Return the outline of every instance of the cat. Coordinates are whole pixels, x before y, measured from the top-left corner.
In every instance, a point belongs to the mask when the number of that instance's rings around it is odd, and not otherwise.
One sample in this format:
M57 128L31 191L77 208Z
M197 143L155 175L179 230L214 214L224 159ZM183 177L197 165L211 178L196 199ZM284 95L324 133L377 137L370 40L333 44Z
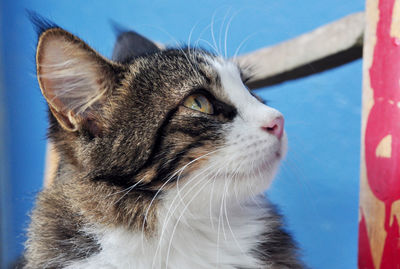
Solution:
M273 179L286 152L287 142L282 113L263 104L246 88L245 83L249 76L249 69L204 50L190 47L161 49L151 41L132 31L119 33L111 61L102 56L79 38L58 26L40 19L35 19L39 32L36 56L37 76L40 88L49 108L48 138L54 145L60 159L54 182L39 194L31 216L25 253L25 268L135 268L139 269L162 268L304 268L293 240L283 227L281 217L263 194Z

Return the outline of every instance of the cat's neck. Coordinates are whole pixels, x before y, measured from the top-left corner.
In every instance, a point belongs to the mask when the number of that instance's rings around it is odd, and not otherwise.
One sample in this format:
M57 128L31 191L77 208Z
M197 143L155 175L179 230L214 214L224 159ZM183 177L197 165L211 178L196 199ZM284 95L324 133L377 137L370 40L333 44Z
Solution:
M257 197L241 205L224 205L220 211L198 211L197 214L192 214L195 207L178 208L174 209L169 202L159 205L157 230L150 236L146 236L142 231L130 231L124 228L111 228L95 229L91 231L99 240L102 251L79 266L75 264L73 268L95 268L106 261L110 265L115 265L119 268L216 268L257 268L258 260L251 252L256 248L261 236L265 231L266 225L265 218L269 213L263 198ZM134 257L142 257L139 261Z

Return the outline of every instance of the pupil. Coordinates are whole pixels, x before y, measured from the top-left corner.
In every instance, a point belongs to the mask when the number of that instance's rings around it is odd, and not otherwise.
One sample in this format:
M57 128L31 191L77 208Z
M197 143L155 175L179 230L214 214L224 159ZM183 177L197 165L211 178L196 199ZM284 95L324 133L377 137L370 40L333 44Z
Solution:
M195 102L200 109L202 108L202 106L199 100L197 98L193 100L195 101Z

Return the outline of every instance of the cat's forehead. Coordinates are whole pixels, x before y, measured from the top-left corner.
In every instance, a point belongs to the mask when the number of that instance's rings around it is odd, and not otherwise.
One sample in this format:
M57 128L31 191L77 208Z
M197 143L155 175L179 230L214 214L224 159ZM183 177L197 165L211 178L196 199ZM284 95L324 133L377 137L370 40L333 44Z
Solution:
M138 59L131 64L131 71L134 75L135 79L152 84L154 90L156 87L158 91L168 90L169 94L180 96L197 89L205 89L214 95L218 98L224 98L226 96L224 86L222 82L222 77L227 75L235 81L241 84L241 72L239 67L233 62L218 56L216 56L203 50L175 49L169 49L171 50L161 51L150 56Z

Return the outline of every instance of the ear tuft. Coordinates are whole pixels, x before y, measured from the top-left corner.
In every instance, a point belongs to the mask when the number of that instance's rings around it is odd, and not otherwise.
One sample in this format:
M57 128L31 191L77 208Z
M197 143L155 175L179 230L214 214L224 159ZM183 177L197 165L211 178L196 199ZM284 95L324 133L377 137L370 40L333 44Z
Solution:
M47 30L53 28L60 28L59 26L50 20L38 14L37 12L30 10L27 9L26 12L29 19L33 25L36 31L38 36L40 37L41 34Z

